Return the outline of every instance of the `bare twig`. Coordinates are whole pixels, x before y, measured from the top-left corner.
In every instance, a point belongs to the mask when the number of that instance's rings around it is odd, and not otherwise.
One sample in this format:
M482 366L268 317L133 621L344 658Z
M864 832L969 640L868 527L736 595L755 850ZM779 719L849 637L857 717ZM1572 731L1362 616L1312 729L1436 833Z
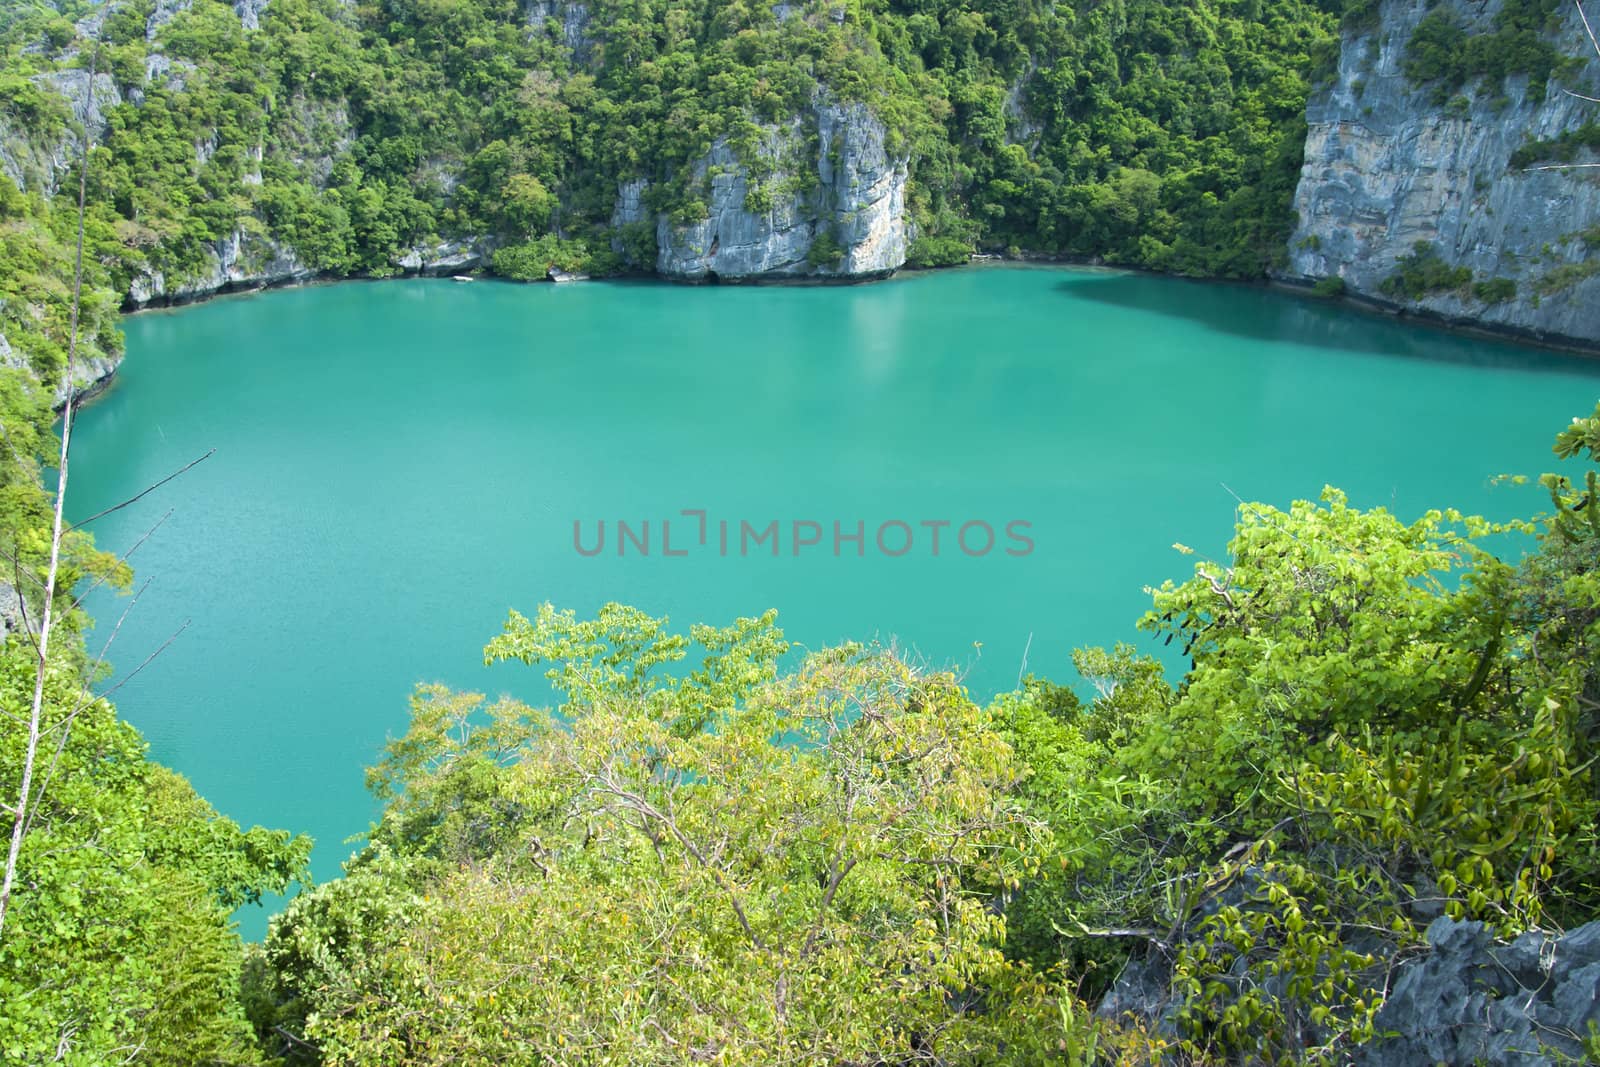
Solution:
M161 518L141 535L119 558L119 562L125 563L171 516L173 512L170 508ZM103 574L96 577L89 587L76 597L72 604L75 611L93 591L105 583L107 577ZM105 651L109 646L109 641L106 648L102 650L102 660Z
M1574 2L1584 26L1586 32L1597 54L1600 55L1600 40L1597 40L1595 33L1591 26L1583 7L1581 0L1574 0Z
M162 653L186 630L189 624L189 620L185 620L162 644L153 651L134 669L112 686L99 695L103 699L107 698L129 682Z
M212 456L217 449L213 448L196 459L154 483L135 495L69 526L68 530L76 530L98 519L127 507L164 485L180 476Z
M18 803L14 809L12 832L0 890L0 933L10 901L25 831L32 817L29 807L40 740L48 662L49 641L55 620L53 608L60 568L61 549L65 528L63 512L68 480L68 462L76 394L72 376L80 331L88 164L91 133L86 124L82 137L79 180L77 232L66 373L66 399L63 414L50 552L41 614L34 682ZM99 55L98 43L93 53L85 91L85 114L90 111Z
M32 823L61 759L70 736L71 728L77 717L88 703L92 695L86 688L76 701L72 710L54 729L59 731L55 751L34 798L32 809L27 815L27 825L24 830L24 835L31 830ZM104 644L96 661L96 669L104 663L106 653L116 638L124 621L136 605L150 583L146 581L121 614Z

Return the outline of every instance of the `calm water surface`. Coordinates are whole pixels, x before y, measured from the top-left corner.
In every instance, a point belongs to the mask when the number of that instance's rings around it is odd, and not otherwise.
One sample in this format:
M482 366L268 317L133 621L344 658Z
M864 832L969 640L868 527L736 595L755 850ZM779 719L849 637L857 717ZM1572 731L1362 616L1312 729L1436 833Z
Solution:
M483 668L480 655L512 607L531 613L542 600L589 613L609 599L631 602L684 626L776 609L791 638L812 649L848 638L893 639L935 665L957 664L980 696L1013 686L1023 668L1068 681L1073 647L1134 640L1147 585L1189 573L1173 542L1220 553L1231 530L1236 496L1284 505L1336 483L1360 506L1386 505L1406 517L1451 504L1503 518L1539 508L1539 490L1489 487L1493 474L1547 470L1554 431L1600 398L1600 363L1416 328L1262 291L1080 269L972 269L849 288L682 288L648 284L546 286L410 281L287 290L130 319L128 357L115 389L85 412L75 439L71 512L93 514L214 447L214 457L142 502L95 524L101 546L123 551L170 508L172 515L133 560L150 587L123 625L111 658L126 674L187 621L183 634L115 695L123 714L226 815L315 834L317 876L330 877L374 812L361 778L386 737L405 729L407 694L419 680L542 699L542 678L521 665ZM967 522L989 523L997 542L986 555L963 554L954 535ZM781 548L739 552L740 522L761 530L779 520ZM651 530L650 555L616 553L616 521ZM878 528L898 521L910 528L911 550L891 558L874 543ZM794 552L794 519L818 523L822 543ZM102 638L128 601L94 600ZM604 519L606 550L590 558L574 550L575 520L589 549ZM846 535L865 523L864 553L833 539L835 521ZM673 521L673 558L661 556L662 520ZM899 552L908 531L889 525L883 544ZM683 509L707 512L707 545ZM718 520L731 523L729 555L719 554ZM983 526L970 527L967 548L984 548ZM1013 520L1034 547L1005 538Z

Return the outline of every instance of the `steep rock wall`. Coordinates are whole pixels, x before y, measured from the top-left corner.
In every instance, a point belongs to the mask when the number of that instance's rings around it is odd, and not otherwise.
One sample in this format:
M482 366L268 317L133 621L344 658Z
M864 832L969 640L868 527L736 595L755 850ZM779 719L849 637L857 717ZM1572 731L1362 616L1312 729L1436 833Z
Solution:
M553 21L559 26L558 36L578 65L586 65L593 55L594 43L589 5L578 0L531 0L526 9L527 22L531 30L539 33Z
M1377 940L1353 947L1378 959L1361 977L1369 996L1384 999L1376 1020L1377 1037L1345 1053L1342 1062L1362 1067L1431 1067L1435 1064L1480 1064L1486 1067L1555 1067L1582 1061L1590 1024L1600 1025L1600 922L1591 922L1560 935L1534 930L1504 942L1482 923L1438 917L1426 929L1427 951L1419 953L1412 947L1399 952ZM1157 1035L1178 1039L1184 995L1173 988L1171 957L1162 951L1130 962L1097 1007L1097 1014L1106 1019L1137 1018ZM1267 994L1294 1002L1286 977L1268 982ZM1229 890L1226 903L1234 908L1248 902L1248 895ZM1217 901L1205 913L1216 914Z
M206 264L198 274L170 280L157 270L135 277L127 295L126 306L131 309L187 303L221 293L241 292L311 281L324 273L303 261L293 248L278 241L238 231L206 247ZM449 240L405 250L391 265L402 274L447 275L480 268L487 262L495 243L488 240Z
M1559 936L1531 930L1509 942L1498 942L1483 924L1439 918L1427 928L1428 953L1397 967L1392 987L1375 1023L1380 1036L1357 1053L1358 1067L1406 1067L1439 1063L1478 1064L1487 1067L1553 1067L1585 1061L1584 1040L1600 1021L1600 923L1588 923Z
M818 100L808 113L786 124L764 127L754 153L765 175L759 179L724 137L695 168L695 178L707 186L706 217L684 226L663 214L656 218L659 274L679 280L749 280L811 277L845 279L886 276L904 265L908 240L905 199L907 159L891 157L886 148L886 129L863 104ZM648 220L641 182L623 183L614 220L617 225ZM822 254L818 241L830 242L838 255Z
M81 153L80 131L87 130L92 138L98 138L104 131L107 111L123 101L113 78L105 73L96 74L90 92L88 70L62 69L33 76L32 80L39 87L62 98L70 113L70 119L64 127L42 137L16 126L0 112L0 171L21 189L55 194L61 178Z
M1375 26L1343 37L1337 77L1310 97L1305 159L1295 199L1299 223L1290 243L1287 278L1302 281L1341 277L1348 292L1456 321L1498 327L1544 339L1600 345L1600 275L1556 287L1554 271L1588 261L1592 250L1577 234L1600 223L1600 169L1513 168L1512 154L1529 141L1545 141L1600 120L1600 105L1576 98L1552 79L1542 101L1532 98L1526 75L1512 75L1502 85L1467 84L1450 107L1436 103L1432 86L1411 84L1402 70L1405 48L1417 24L1436 6L1452 12L1470 33L1487 30L1502 0L1447 0L1440 6L1421 0L1383 0ZM1515 296L1491 301L1465 285L1426 294L1415 300L1383 293L1381 286L1419 241L1430 244L1448 267L1471 269L1475 283L1504 278L1516 284ZM1564 7L1555 44L1564 55L1588 57L1575 85L1589 96L1600 81L1600 66L1574 7ZM1595 154L1584 151L1575 162L1596 162ZM1568 267L1565 278L1581 275L1582 268Z
M131 308L187 302L221 292L244 290L307 280L315 276L317 271L301 262L293 250L267 238L255 237L237 230L231 235L206 247L206 266L196 275L168 280L159 270L134 278L126 301Z

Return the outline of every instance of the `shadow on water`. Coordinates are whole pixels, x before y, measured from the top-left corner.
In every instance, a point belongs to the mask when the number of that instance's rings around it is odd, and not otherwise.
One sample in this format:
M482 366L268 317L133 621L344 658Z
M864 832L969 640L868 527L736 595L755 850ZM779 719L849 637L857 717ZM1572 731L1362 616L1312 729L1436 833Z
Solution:
M1480 367L1546 371L1600 377L1600 358L1540 348L1483 336L1452 333L1442 328L1398 320L1305 296L1255 287L1131 273L1085 272L1057 284L1057 291L1070 298L1088 300L1147 313L1181 318L1208 329L1254 341L1322 347L1392 357L1401 357Z

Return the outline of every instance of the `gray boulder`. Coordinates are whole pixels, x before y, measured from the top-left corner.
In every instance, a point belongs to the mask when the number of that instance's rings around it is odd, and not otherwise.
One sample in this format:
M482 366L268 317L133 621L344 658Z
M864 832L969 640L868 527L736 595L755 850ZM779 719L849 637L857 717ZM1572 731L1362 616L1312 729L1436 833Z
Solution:
M1361 1050L1357 1062L1366 1067L1431 1067L1435 1064L1480 1064L1484 1067L1548 1067L1583 1060L1590 1024L1600 1026L1600 923L1590 923L1561 936L1531 930L1508 943L1496 941L1484 924L1439 918L1426 930L1430 951L1425 957L1402 966L1376 1022L1380 1036Z

